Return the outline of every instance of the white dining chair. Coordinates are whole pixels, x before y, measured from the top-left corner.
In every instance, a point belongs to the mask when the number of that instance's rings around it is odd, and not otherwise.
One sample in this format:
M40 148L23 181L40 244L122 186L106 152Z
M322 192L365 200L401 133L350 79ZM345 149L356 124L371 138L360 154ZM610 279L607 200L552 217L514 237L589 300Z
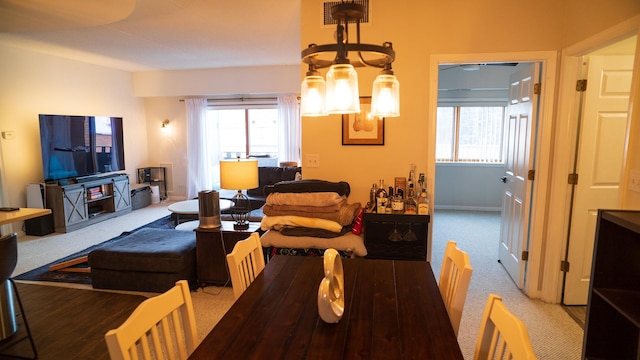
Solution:
M194 312L188 282L184 280L179 280L174 287L159 295L145 300L137 307L124 323L117 328L106 332L105 339L111 360L150 359L187 359L197 346L197 331Z
M254 231L247 239L239 241L236 243L231 253L227 254L227 260L233 289L236 300L255 279L265 267L265 263L259 234Z
M458 248L455 241L449 240L445 251L440 274L439 289L447 310L448 314L456 335L458 334L467 293L471 277L473 271L468 254Z
M508 310L502 301L501 297L495 294L490 294L484 312L476 345L474 357L475 360L504 359L531 360L537 359L533 350L526 327L522 321Z

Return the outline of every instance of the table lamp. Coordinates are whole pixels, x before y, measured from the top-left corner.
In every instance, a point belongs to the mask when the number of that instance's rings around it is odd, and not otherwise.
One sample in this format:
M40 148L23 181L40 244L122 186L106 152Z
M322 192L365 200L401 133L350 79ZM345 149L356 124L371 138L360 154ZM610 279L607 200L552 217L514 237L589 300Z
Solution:
M234 229L239 230L246 230L249 226L248 220L251 209L250 202L247 196L243 194L242 190L257 188L259 185L258 168L258 164L257 160L245 159L238 158L234 160L220 160L220 170L221 188L228 189L238 190L237 194L231 199L232 203L231 213L232 217L235 222Z

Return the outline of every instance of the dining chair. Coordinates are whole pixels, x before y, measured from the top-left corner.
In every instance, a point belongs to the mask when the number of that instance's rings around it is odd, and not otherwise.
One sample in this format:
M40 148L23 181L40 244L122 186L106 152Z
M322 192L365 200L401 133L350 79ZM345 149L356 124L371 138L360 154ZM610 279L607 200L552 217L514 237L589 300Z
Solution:
M474 359L478 360L493 359L508 359L531 360L537 359L532 348L526 327L522 321L508 310L502 301L501 297L495 294L490 294L484 312L476 345Z
M239 241L236 243L231 253L227 254L227 260L233 289L236 300L255 279L265 267L265 263L259 234L254 231L247 239Z
M37 359L38 355L33 337L29 327L23 304L17 287L15 282L11 276L17 264L17 234L14 233L0 237L0 284L4 284L6 293L10 296L14 294L19 306L20 311L26 332L26 336L21 338L15 339L4 345L14 344L28 338L30 342L31 348L33 353L33 357L26 357L15 355L4 354L5 356L17 358L30 359ZM6 307L0 310L0 319L12 322L15 318L12 299L6 299L1 306ZM4 328L16 326L17 329L17 323L7 324ZM14 318L2 319L5 316L10 316Z
M174 287L163 293L154 297L144 300L118 328L110 330L105 334L105 339L111 360L148 359L160 359L164 358L177 359L187 359L197 346L197 331L194 312L188 282L184 280L179 280Z
M458 333L467 293L471 277L473 271L468 254L458 248L455 241L449 240L446 247L441 269L439 283L439 289L445 305L456 336Z

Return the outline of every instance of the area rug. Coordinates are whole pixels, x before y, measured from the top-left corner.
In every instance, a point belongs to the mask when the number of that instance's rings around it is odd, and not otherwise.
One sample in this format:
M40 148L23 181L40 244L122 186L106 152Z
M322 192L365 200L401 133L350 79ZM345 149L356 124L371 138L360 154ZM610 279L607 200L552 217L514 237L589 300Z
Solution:
M174 229L175 225L174 219L171 214L167 216L142 226L131 231L125 231L120 235L99 244L94 245L90 247L53 262L16 276L14 279L19 280L41 281L64 282L68 283L91 284L91 276L90 272L49 271L50 266L80 257L88 255L93 250L106 245L142 229L147 228ZM87 267L86 263L75 266L78 267Z

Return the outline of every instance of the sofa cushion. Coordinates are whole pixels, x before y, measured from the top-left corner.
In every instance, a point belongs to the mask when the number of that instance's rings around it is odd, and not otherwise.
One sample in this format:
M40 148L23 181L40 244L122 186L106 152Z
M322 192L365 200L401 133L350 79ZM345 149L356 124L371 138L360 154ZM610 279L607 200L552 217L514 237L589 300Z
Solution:
M310 180L288 181L284 181L265 187L265 195L275 192L282 193L294 193L317 192L334 192L341 196L349 196L350 192L350 186L348 182L343 181L333 182L322 180L318 180L308 179Z
M258 167L259 183L259 187L257 188L247 190L247 196L260 197L264 198L266 195L264 190L266 186L274 184L283 181L291 181L296 179L296 173L301 173L301 167Z

